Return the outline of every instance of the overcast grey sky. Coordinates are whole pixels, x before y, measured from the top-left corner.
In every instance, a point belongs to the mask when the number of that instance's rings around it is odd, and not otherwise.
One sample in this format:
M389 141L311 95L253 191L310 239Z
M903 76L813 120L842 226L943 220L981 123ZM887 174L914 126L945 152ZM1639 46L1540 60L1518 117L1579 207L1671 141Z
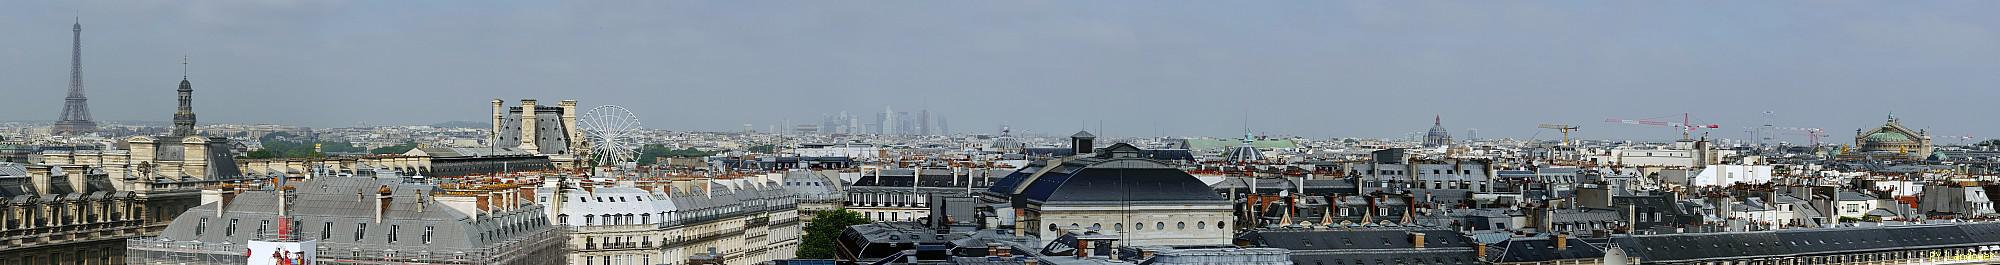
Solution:
M183 53L190 55L201 121L325 126L483 121L490 98L578 99L585 105L618 104L638 112L648 127L683 130L730 130L784 120L817 121L823 113L929 109L960 131L993 131L1003 122L1028 131L1063 133L1102 121L1108 135L1236 135L1247 121L1253 131L1308 136L1396 137L1426 129L1435 114L1457 135L1477 127L1481 137L1536 137L1536 123L1565 122L1580 125L1582 138L1677 138L1670 129L1603 123L1603 119L1666 117L1692 111L1700 121L1724 124L1717 136L1740 137L1770 112L1780 126L1825 127L1837 141L1894 113L1911 126L1929 129L1941 138L2000 136L2000 125L1991 118L2000 90L2000 1L1360 1L1234 2L1184 1L323 1L8 1L0 4L0 106L9 120L54 120L66 88L71 18L81 16L85 29L85 77L94 117L101 120L168 120Z

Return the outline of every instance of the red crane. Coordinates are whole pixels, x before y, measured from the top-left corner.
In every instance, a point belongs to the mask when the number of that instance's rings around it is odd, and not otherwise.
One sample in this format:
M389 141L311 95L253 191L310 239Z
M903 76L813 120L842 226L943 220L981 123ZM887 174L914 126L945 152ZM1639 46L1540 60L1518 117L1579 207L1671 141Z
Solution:
M1607 118L1604 122L1613 123L1619 123L1648 126L1670 127L1682 130L1683 135L1683 139L1690 139L1691 133L1699 129L1716 129L1721 127L1717 124L1695 124L1690 121L1691 115L1687 113L1683 113L1681 121L1677 122L1656 120L1658 118L1646 119L1625 119Z

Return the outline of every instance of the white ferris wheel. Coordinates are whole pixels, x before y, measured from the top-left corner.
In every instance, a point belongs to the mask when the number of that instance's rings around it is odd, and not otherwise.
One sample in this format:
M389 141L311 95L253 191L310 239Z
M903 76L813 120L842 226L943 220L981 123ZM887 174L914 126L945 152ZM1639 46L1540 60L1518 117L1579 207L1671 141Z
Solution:
M626 108L615 105L606 105L593 108L583 113L578 122L584 131L585 137L590 145L591 159L600 164L615 165L631 162L635 162L639 146L638 139L638 133L642 127L639 118Z

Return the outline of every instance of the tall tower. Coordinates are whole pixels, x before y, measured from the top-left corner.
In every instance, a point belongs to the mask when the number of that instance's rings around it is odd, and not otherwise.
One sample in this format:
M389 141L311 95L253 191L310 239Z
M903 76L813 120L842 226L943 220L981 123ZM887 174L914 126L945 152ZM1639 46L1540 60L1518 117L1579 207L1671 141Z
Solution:
M63 135L86 134L95 132L97 126L91 118L83 88L82 80L80 41L81 28L79 20L73 26L73 40L72 67L70 84L64 107L60 117L51 130L52 134Z
M183 61L184 69L184 77L177 90L178 96L178 107L173 120L174 127L171 132L171 136L176 137L183 137L195 135L196 114L192 110L191 102L192 100L192 91L191 84L186 75L186 69L187 61L185 56Z

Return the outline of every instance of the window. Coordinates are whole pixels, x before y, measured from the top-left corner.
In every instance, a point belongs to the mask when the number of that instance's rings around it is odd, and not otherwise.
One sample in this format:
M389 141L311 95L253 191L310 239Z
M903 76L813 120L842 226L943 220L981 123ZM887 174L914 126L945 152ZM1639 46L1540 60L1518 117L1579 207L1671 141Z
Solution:
M259 228L258 226L257 230L257 234L256 236L260 237L267 234L268 232L267 230L271 220L260 220Z
M594 215L586 214L584 220L583 225L587 226L595 224L594 223Z
M1114 224L1114 231L1119 232L1123 232L1124 230L1124 225L1121 223L1118 223Z
M1155 228L1157 229L1155 230L1163 230L1165 229L1164 222L1156 222Z
M394 243L398 241L398 236L397 236L400 226L401 225L391 225L391 229L389 231L387 236L389 243Z
M1205 229L1206 227L1206 223L1205 221L1201 221L1197 223L1197 229Z
M367 223L357 223L357 228L354 234L354 241L358 242L365 238L365 232L367 227Z
M325 222L319 239L326 240L330 240L331 236L331 231L333 227L333 222Z
M1177 229L1184 230L1185 230L1186 227L1185 222L1178 222L1177 225Z
M1134 229L1137 230L1144 230L1145 225L1144 227L1143 223L1135 223L1134 225Z
M424 232L421 237L422 243L428 244L432 242L432 238L434 226L426 226Z
M198 237L202 235L205 231L206 224L208 220L205 216L199 219L197 225L195 229L195 235Z

